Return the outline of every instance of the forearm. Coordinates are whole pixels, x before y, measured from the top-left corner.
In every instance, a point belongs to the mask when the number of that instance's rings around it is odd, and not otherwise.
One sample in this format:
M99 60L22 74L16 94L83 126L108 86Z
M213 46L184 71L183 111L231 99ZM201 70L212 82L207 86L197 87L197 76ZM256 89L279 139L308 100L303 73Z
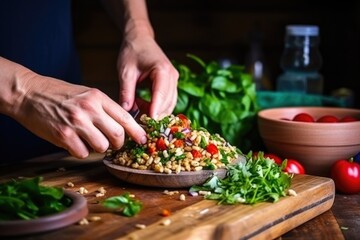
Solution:
M35 74L26 68L16 63L10 61L4 58L0 57L0 82L1 86L0 91L0 113L13 117L25 94L28 88L29 88L27 79L31 78Z
M109 13L117 24L123 31L125 37L130 38L136 37L141 34L150 36L154 38L154 32L149 19L145 0L102 0L104 6Z

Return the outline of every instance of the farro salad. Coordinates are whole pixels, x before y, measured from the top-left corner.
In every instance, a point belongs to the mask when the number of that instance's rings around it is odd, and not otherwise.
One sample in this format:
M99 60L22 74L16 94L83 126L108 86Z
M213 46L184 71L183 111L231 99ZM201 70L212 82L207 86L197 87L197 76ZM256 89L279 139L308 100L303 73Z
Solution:
M141 170L152 170L157 173L164 173L168 174L175 173L177 174L183 171L216 170L214 169L224 168L238 158L240 151L236 147L232 146L222 137L218 134L210 134L205 128L193 129L190 127L191 122L184 114L166 116L162 119L157 121L145 115L140 116L140 124L146 131L148 140L146 144L141 145L136 143L131 139L127 139L122 149L118 150L109 150L106 157L112 159L113 163L119 165Z

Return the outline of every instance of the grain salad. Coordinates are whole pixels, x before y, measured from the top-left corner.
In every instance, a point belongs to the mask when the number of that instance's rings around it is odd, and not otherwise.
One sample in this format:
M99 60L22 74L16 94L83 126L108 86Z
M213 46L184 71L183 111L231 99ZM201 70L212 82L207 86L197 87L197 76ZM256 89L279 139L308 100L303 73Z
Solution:
M122 149L118 150L109 150L107 154L115 164L141 170L152 170L158 173L167 173L165 174L178 173L185 171L214 170L219 168L223 168L230 163L237 159L240 152L236 147L232 146L222 137L218 134L210 134L205 128L191 129L191 122L187 117L182 114L166 116L162 119L157 121L145 115L140 116L140 124L145 130L147 134L147 143L142 145L138 144L131 139L127 139Z

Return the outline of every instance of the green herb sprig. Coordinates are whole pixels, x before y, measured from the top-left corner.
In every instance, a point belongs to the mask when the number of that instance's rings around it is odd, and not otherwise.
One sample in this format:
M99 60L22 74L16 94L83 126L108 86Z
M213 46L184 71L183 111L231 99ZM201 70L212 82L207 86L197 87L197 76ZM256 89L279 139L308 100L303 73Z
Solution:
M19 219L28 220L38 218L63 211L71 205L72 201L69 197L65 196L62 188L56 187L44 186L40 184L43 179L42 177L36 177L31 179L13 180L0 184L0 220L21 220Z
M253 204L266 201L274 202L278 201L281 197L286 196L288 190L291 184L292 175L283 172L282 167L275 164L272 160L263 157L263 152L258 153L257 159L252 159L252 152L249 152L246 157L246 163L240 162L238 165L228 166L227 174L224 179L220 179L215 175L201 186L194 186L190 188L189 192L206 191L212 192L204 197L207 199L216 200L221 204L235 204L240 203L249 204Z
M140 212L142 208L142 203L138 200L137 200L132 197L131 197L129 193L125 193L123 194L118 196L114 196L106 199L102 203L104 207L112 209L117 209L115 210L121 209L122 214L125 216L130 217L134 216Z

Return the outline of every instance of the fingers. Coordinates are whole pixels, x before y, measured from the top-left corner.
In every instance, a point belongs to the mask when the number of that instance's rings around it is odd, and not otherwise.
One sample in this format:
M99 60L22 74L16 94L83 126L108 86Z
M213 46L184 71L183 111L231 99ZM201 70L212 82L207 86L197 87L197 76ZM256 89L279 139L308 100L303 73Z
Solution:
M116 123L117 127L122 127L127 134L136 142L140 144L143 144L147 142L146 132L135 120L129 113L122 108L116 103L110 99L106 99L103 104L104 111L106 112L108 116L112 118ZM115 133L113 129L108 129L108 122L104 122L101 126L102 126L103 132L108 134L108 137L113 145L119 146L119 142L116 142L119 137L119 132Z
M160 69L162 70L156 69L151 72L150 77L153 81L152 92L152 96L150 108L149 113L150 117L157 119L162 117L164 115L170 115L175 107L177 100L177 86L178 74L175 69L169 68L171 69Z
M89 153L89 149L92 149L97 152L103 153L110 147L113 149L119 149L124 145L125 137L125 131L135 141L140 144L144 144L147 140L145 131L132 117L129 113L122 108L115 102L107 96L99 91L92 90L88 92L87 97L79 102L80 108L68 108L72 109L67 116L67 124L59 127L55 137L54 142L60 142L59 146L68 150L70 154L76 157L81 158L87 157Z
M135 97L136 85L138 77L136 73L138 71L132 71L128 68L121 71L119 71L122 75L118 78L123 80L121 82L120 80L119 93L119 100L121 107L127 111L129 111L133 106L134 101Z

